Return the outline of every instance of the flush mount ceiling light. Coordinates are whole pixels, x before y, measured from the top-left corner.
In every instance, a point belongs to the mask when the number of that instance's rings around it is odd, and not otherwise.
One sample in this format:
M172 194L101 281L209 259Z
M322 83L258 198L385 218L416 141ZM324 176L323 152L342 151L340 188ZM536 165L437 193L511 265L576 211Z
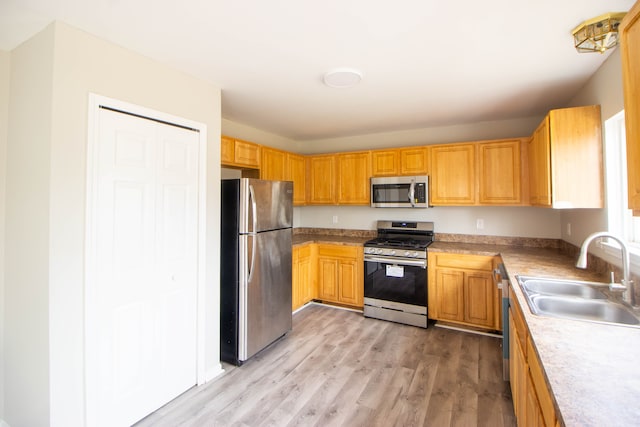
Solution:
M348 88L352 87L356 85L360 82L362 78L362 74L358 71L354 69L348 68L338 68L327 72L324 76L324 82L327 86L335 88Z
M598 52L602 54L608 49L615 47L618 43L618 29L620 22L626 13L624 12L608 13L586 21L581 24L572 31L576 50L581 53L592 52Z

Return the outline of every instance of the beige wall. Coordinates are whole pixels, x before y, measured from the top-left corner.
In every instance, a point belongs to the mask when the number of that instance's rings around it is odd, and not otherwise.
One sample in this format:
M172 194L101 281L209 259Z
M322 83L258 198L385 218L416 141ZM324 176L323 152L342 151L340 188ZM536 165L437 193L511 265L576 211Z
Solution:
M33 39L12 52L12 75L26 75L21 79L12 78L11 117L8 159L11 166L8 174L7 205L7 253L11 253L11 273L7 268L7 306L16 307L7 318L7 372L13 372L6 382L6 417L11 426L49 424L53 426L84 425L83 327L83 278L86 151L88 95L92 92L206 124L208 128L207 182L219 182L220 92L218 88L61 23L54 23ZM207 187L206 284L206 332L205 367L211 375L219 369L218 321L219 317L219 185ZM30 86L41 81L43 87L36 91ZM28 230L27 239L22 241L22 230ZM29 335L29 344L19 341ZM34 363L24 363L32 357Z
M5 299L4 292L4 267L5 223L5 191L6 169L6 150L8 126L9 87L10 71L10 56L9 52L0 50L0 420L4 419L4 304Z
M294 151L296 148L296 144L293 140L258 129L250 126L235 122L225 119L221 119L222 134L232 136L239 139L242 139L254 142L271 147L289 151Z
M49 420L49 274L49 226L48 222L51 124L53 63L53 32L51 27L11 52L11 70L6 180L5 330L5 417L10 425L47 425Z
M570 102L569 106L600 104L604 132L604 122L615 114L624 109L621 60L619 49L614 49L604 63ZM562 239L580 247L585 237L594 232L608 229L606 209L590 209L588 210L572 210L564 211L562 217ZM599 249L593 246L592 250L605 258L604 253L599 253ZM567 232L569 222L571 226L571 236Z

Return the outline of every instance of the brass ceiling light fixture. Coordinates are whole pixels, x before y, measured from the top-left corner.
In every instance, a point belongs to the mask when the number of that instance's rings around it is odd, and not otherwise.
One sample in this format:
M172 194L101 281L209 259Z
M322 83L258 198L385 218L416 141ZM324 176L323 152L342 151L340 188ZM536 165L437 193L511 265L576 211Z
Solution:
M614 13L612 12L593 18L582 23L572 31L576 50L581 53L592 52L598 52L602 54L608 49L615 47L618 43L618 28L621 20L626 14L626 12L620 12Z

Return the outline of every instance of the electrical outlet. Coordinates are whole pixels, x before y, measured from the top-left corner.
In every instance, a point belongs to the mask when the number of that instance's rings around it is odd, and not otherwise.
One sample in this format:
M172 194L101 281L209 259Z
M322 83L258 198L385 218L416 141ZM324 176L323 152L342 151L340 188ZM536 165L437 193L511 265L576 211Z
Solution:
M338 222L338 217L337 215L333 215L332 219L332 223L335 224L339 223Z
M571 223L567 223L567 227L566 231L568 236L571 236L572 231L571 228Z
M483 230L484 228L484 220L482 219L477 219L476 226L477 230Z

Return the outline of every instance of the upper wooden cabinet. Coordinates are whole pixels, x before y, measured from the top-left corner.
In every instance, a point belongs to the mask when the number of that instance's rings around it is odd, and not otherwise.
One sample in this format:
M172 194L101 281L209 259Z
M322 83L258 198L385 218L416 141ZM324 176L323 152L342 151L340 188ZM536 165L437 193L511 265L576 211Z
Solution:
M306 161L304 156L298 155L291 153L287 153L287 162L288 168L286 181L287 180L293 181L294 187L293 204L297 206L306 204Z
M260 167L260 146L257 144L232 138L225 136L221 136L221 164L228 166L254 168L256 169Z
M371 170L372 176L380 177L383 176L396 176L399 174L400 166L400 155L399 150L395 149L390 150L380 150L372 151L371 156Z
M308 157L308 193L307 204L313 205L318 204L335 204L337 200L336 193L336 160L335 155L316 155Z
M521 139L478 143L479 203L483 205L522 205L521 164L522 160L521 149Z
M551 110L535 132L529 144L529 165L530 201L532 205L559 208L603 208L603 185L602 144L600 106L599 105Z
M371 152L371 176L379 177L384 176L421 175L428 174L429 167L428 156L428 147L413 147L407 148L384 150L376 150Z
M476 203L476 188L475 153L476 145L471 143L453 144L431 146L431 164L430 199L432 205L472 205Z
M399 150L400 156L400 175L427 175L429 170L428 157L428 147L416 147L414 148L404 148Z
M266 147L262 147L261 151L261 155L260 178L268 180L277 180L279 181L288 179L288 172L287 153L283 151Z
M345 153L336 155L338 183L337 194L337 204L360 205L370 205L370 199L371 152L365 152Z
M640 2L636 2L624 18L619 28L623 79L627 156L628 192L628 204L635 216L640 215L640 169L637 165L640 165L640 54Z

